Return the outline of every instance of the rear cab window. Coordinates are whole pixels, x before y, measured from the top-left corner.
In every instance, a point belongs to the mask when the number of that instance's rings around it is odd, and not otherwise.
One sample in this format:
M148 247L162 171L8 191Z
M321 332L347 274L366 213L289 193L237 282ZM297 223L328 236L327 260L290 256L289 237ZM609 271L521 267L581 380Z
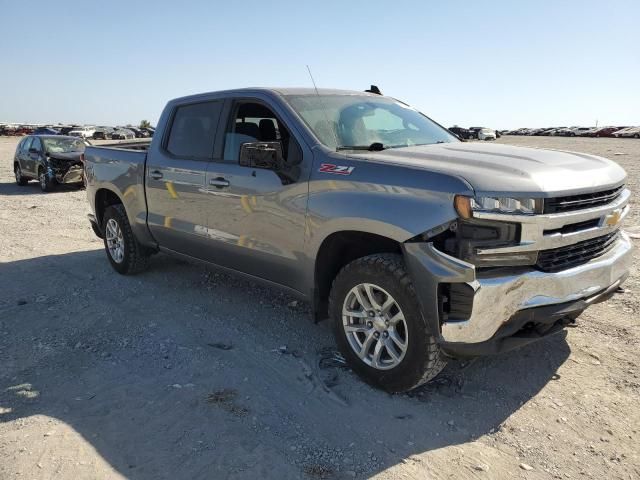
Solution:
M214 142L223 105L222 101L217 100L178 106L175 111L165 147L166 151L174 156L195 159L203 159L207 160L213 158Z

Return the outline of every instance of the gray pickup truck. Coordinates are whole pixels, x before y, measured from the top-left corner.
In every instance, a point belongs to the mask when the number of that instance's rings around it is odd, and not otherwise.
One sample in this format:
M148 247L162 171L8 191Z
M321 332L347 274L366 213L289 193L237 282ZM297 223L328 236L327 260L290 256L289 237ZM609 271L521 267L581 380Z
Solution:
M286 89L245 89L193 95L168 102L151 142L132 142L85 149L85 172L92 228L104 241L108 260L119 274L132 274L146 268L150 254L162 252L200 260L284 288L311 303L315 319L331 318L339 348L355 372L374 385L392 392L407 391L438 375L447 360L502 352L560 331L590 305L608 299L627 277L633 248L620 223L629 210L630 191L625 186L626 173L613 161L586 154L460 141L453 134L403 102L379 94L332 90Z

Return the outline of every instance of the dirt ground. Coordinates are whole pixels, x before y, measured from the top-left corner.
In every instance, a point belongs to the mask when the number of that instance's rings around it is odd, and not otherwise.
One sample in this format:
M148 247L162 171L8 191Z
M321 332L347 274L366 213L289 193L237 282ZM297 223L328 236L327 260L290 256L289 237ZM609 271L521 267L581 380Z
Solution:
M157 254L147 272L131 278L114 274L85 217L89 210L84 191L66 189L43 195L35 182L20 188L13 181L11 162L17 138L0 138L0 479L276 479L323 478L436 479L551 478L640 479L640 320L638 255L624 292L584 313L574 328L516 352L466 363L451 363L437 380L408 395L392 396L368 387L336 361L328 323L312 324L308 306L280 293L205 267ZM627 169L631 190L640 194L640 141L631 139L505 137L499 142L594 153L609 157ZM626 228L640 225L638 207L626 220Z

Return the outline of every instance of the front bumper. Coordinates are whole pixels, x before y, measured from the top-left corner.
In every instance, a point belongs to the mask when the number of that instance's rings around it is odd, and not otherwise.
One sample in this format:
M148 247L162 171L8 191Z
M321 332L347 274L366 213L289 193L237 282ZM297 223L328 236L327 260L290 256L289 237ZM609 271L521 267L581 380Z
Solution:
M546 273L527 267L514 267L495 269L484 273L476 271L475 266L441 252L430 243L404 243L405 256L425 318L444 350L455 351L457 346L490 342L507 326L522 322L521 327L530 322L543 323L543 309L556 306L559 312L564 308L578 313L591 304L603 299L603 294L609 292L622 283L628 274L632 259L632 244L627 235L622 231L619 240L608 252L582 265L555 273ZM441 322L441 308L438 290L439 284L466 283L473 291L473 304L468 318L460 319L450 318Z
M65 169L54 170L56 179L60 183L66 183L70 184L81 183L83 182L83 167L80 163L80 165L74 165L65 170Z

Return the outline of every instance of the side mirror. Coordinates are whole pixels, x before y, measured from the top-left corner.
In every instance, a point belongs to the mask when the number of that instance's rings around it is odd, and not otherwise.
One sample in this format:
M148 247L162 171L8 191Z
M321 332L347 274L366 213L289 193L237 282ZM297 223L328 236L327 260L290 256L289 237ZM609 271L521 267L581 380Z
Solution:
M242 166L257 168L276 170L280 170L284 163L282 151L282 146L280 142L249 142L241 144L239 164Z

